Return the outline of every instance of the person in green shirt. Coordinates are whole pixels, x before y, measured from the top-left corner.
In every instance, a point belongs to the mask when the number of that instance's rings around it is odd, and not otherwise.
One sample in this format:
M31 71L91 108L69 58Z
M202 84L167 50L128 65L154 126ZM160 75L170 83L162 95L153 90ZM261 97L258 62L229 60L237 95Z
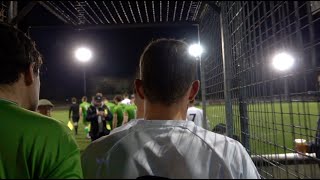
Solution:
M135 104L135 98L134 94L132 94L130 99L130 103L129 105L125 105L124 112L124 119L123 124L125 124L129 122L130 120L135 119L136 119L137 106Z
M114 109L116 105L117 104L115 104L111 102L106 98L104 98L104 103L109 109L113 117L113 115ZM113 119L112 120L107 122L107 129L111 131L113 129L112 125Z
M80 113L81 117L79 118L82 118L82 121L85 127L86 137L89 138L90 138L89 132L90 130L90 124L86 119L87 115L87 111L91 104L87 102L87 98L88 97L84 96L82 98L82 103L80 105Z
M59 121L35 112L38 106L40 86L40 76L39 76L42 59L41 55L36 48L35 43L21 31L14 27L4 23L0 23L0 60L1 65L0 78L0 119L1 123L0 130L0 137L2 137L0 143L0 179L63 179L67 178L74 179L79 179L83 178L80 157L80 152L72 133L65 124Z
M124 116L123 116L125 105L120 102L123 100L123 99L121 95L117 95L116 97L115 95L114 101L116 105L113 110L114 110L113 113L113 129L114 129L122 125L123 123Z
M112 113L115 107L117 105L111 102L107 99L105 99L105 105L109 107L107 108L109 108Z

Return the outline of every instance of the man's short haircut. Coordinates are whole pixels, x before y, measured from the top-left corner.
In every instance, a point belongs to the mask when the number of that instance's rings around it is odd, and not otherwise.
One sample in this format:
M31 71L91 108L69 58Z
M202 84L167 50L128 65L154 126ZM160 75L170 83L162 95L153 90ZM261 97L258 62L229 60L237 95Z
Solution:
M75 97L74 97L72 97L72 102L75 102L76 104L77 100Z
M100 92L96 93L96 96L102 96L104 95Z
M85 101L87 101L87 97L85 96L83 96L82 99L83 103Z
M38 72L42 63L42 59L41 55L38 51L34 42L21 31L14 27L8 24L4 23L0 23L0 64L1 68L0 73L0 85L10 85L18 81L20 77L21 73L23 73L27 71L31 63L35 63L34 74Z
M114 101L119 102L121 102L123 99L124 98L120 95L116 95L114 98Z
M168 105L175 103L183 97L192 83L196 77L196 60L194 56L189 55L188 48L189 47L187 43L183 41L171 39L159 39L150 43L145 49L143 53L140 58L140 77L144 90L145 95L148 100L152 103L160 103Z

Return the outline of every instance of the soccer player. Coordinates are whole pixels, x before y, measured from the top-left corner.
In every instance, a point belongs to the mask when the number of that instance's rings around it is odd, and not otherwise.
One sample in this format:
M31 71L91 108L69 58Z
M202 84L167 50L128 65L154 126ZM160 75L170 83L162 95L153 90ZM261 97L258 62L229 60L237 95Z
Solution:
M78 103L77 104L77 100L74 96L72 99L72 103L69 109L69 121L72 121L73 123L73 124L75 131L75 135L79 134L78 133L78 124L80 117L80 113L79 111L80 107Z
M38 104L37 111L38 112L43 115L50 117L51 117L51 113L54 106L49 100L45 99L40 99Z
M113 122L112 122L113 124L112 129L114 129L121 126L123 122L124 116L123 118L124 114L124 110L125 104L122 104L121 101L123 100L121 95L117 95L114 97L114 101L116 105L114 108L113 115Z
M80 160L80 151L68 127L60 121L39 114L36 111L39 99L40 83L40 69L42 62L42 58L36 47L34 42L21 31L14 27L0 22L0 64L1 69L0 74L0 135L1 139L0 144L0 179L78 179L83 178Z
M195 100L191 100L189 104L189 106L187 112L187 120L192 121L197 125L203 128L204 128L203 122L204 123L203 117L203 113L202 109L195 107ZM208 120L206 120L207 125L207 129L210 129Z
M130 120L135 119L136 119L136 115L137 107L135 104L135 98L134 94L132 94L130 99L130 103L129 105L125 105L124 112L124 117L123 124L121 125L128 123Z
M117 105L111 102L106 98L105 101L105 105L109 107L107 108L109 108L112 113L114 109L114 107Z
M90 130L88 121L86 119L87 115L87 111L90 106L90 103L87 102L87 98L88 97L84 96L82 98L82 103L80 105L80 110L79 108L80 116L82 119L82 121L85 127L86 137L89 138L90 138L89 132Z
M195 99L199 89L200 83L196 78L196 59L189 54L188 49L189 47L187 43L177 40L161 39L153 42L148 45L141 56L140 61L140 79L135 80L135 85L138 95L144 100L145 108L144 120L133 120L125 125L122 130L102 138L95 142L89 145L82 155L82 165L85 178L136 178L148 175L169 178L184 179L188 178L193 179L201 178L205 179L236 178L260 178L259 174L250 157L243 146L238 142L225 136L208 131L196 125L191 121L186 121L187 108L190 101Z
M128 99L128 95L126 92L123 96L123 100L120 102L123 104L130 105L131 103L129 97Z

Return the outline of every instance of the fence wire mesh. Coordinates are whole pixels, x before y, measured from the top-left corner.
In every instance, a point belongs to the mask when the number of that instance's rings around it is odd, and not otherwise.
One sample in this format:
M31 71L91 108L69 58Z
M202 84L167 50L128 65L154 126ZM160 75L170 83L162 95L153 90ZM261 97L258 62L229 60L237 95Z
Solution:
M0 22L6 22L8 18L8 12L9 2L7 1L0 1Z
M201 35L201 42L208 50L203 59L205 66L205 79L207 104L206 109L212 127L224 125L231 127L233 136L243 144L253 159L263 178L320 178L320 162L315 152L320 148L309 149L307 154L302 149L297 151L295 139L305 139L308 144L316 145L319 140L319 128L317 124L320 111L320 24L320 9L319 2L313 1L227 1L221 3L221 13L207 5L201 15L200 27ZM283 52L291 55L294 60L292 67L288 68L290 63ZM281 55L279 61L274 61L277 54Z

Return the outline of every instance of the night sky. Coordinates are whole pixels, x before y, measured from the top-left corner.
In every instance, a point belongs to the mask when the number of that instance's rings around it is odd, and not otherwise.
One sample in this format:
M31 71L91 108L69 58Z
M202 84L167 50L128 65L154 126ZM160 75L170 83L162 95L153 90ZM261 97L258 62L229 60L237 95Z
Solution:
M153 39L162 38L161 37L183 39L190 43L197 42L197 28L193 26L172 26L148 28L122 28L110 29L88 30L81 30L51 26L38 28L34 26L29 30L31 38L36 41L39 50L42 54L44 58L44 63L41 74L41 90L40 97L43 98L53 99L61 101L72 96L81 97L83 93L83 64L79 64L74 57L74 49L80 45L84 45L93 50L93 60L86 65L87 79L98 77L117 77L128 78L134 76L136 70L139 62L139 58L145 46ZM46 17L48 22L52 24L58 22L56 18L41 8L37 7L27 16L26 21L37 19L37 25L42 25L46 23L44 17L39 17L39 13ZM26 26L28 22L23 24Z

